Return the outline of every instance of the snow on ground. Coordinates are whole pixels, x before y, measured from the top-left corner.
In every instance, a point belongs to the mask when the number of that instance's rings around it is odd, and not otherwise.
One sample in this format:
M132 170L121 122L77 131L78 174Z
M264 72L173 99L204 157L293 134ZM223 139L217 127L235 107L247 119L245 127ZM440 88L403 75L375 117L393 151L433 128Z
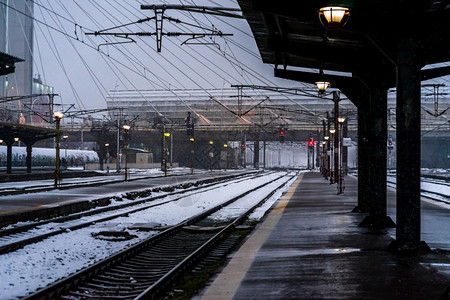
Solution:
M422 195L435 200L446 203L446 204L450 204L450 187L447 183L443 181L435 180L434 179L435 183L424 180L422 180L421 185ZM388 185L395 188L396 182L396 176L388 176ZM438 193L441 195L434 194ZM439 183L442 182L442 184Z
M72 178L65 178L61 181L63 185L72 184L86 183L99 182L120 181L124 179L124 175L123 171L119 174L111 170L107 176L101 175L92 177ZM26 188L31 187L50 186L54 186L54 179L47 179L43 180L35 180L16 182L0 182L0 190L5 190L9 189L14 190ZM134 179L147 177L154 176L162 176L165 174L158 167L153 169L129 169L128 172L130 178ZM190 173L190 169L181 167L177 167L169 170L169 174L185 174ZM105 174L108 172L104 170L105 171L95 171L100 174ZM196 174L205 171L201 170L195 170Z
M217 189L192 194L174 202L155 207L106 222L99 223L94 226L61 234L23 248L8 254L0 255L0 299L15 299L26 295L57 280L113 254L155 233L154 231L144 232L128 229L130 225L138 223L147 223L152 222L171 225L176 224L187 218L200 213L218 204L222 203L252 187L260 185L285 173L281 172L268 175L254 179L232 184L227 184ZM106 241L95 238L91 235L104 230L123 230L138 237L127 241ZM258 213L253 214L253 218L261 217L283 191L279 191ZM274 186L281 183L280 179L276 184L271 184L258 193L267 195ZM227 214L234 214L233 209L218 214L222 217L227 218ZM253 197L241 202L249 204L248 200ZM254 200L258 198L253 196Z

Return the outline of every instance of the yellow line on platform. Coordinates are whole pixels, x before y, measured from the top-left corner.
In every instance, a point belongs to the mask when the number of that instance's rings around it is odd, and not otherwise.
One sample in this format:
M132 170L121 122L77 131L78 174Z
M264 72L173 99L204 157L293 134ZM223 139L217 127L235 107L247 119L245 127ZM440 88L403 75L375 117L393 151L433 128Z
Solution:
M233 256L228 264L207 289L201 297L204 300L231 299L235 294L250 267L254 260L256 254L267 239L281 218L283 212L303 177L305 173L302 173L287 192L283 196L251 236L239 249Z

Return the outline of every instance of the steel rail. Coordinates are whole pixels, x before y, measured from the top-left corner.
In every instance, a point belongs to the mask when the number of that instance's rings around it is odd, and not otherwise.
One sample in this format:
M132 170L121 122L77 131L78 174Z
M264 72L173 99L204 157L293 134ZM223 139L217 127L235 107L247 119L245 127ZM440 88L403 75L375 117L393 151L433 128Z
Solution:
M147 298L147 295L154 293L156 287L160 294L161 286L167 286L167 282L171 282L174 274L180 274L180 269L176 270L172 270L173 266L163 273L161 270L155 271L160 275L155 275L149 270L150 266L141 261L135 262L145 266L146 274L140 273L136 275L126 275L127 270L135 267L127 267L126 265L118 266L140 256L146 258L152 257L157 254L148 254L150 250L157 251L158 255L157 260L159 265L167 269L164 262L162 262L162 257L174 247L173 243L164 242L171 238L182 249L192 247L188 244L197 240L191 236L186 240L183 240L181 235L184 227L199 222L220 209L265 186L285 176L284 175L245 192L238 196L234 197L226 202L188 219L158 234L138 243L137 244L93 265L30 295L26 299L49 299L60 298L72 291L76 297L85 298L93 297L95 295L91 293L84 294L77 291L79 286L84 283L91 282L88 286L89 291L99 288L104 289L103 293L117 289L117 284L107 287L104 285L124 278L128 280L129 288L125 287L122 281L119 285L125 293L134 289L138 289L145 293L142 297ZM195 256L189 256L193 252L185 254L193 259L198 259L200 253L205 253L222 236L231 229L222 230L217 234L212 234L208 239L208 246L200 246L200 250L194 250ZM149 290L146 288L150 285L143 286L137 282L133 283L129 283L129 278L133 276L140 276L149 280L158 282ZM248 210L245 214L231 222L233 228L252 210ZM178 268L182 266L190 265L185 257L175 264ZM166 256L165 260L179 259L174 258L175 254L179 255L178 250L170 256ZM111 276L119 272L126 272L117 278L113 280ZM157 249L157 243L160 243L165 247ZM111 295L104 294L103 296L107 298L112 298ZM96 276L102 276L95 281L92 282ZM164 277L160 279L155 279L155 277ZM134 293L133 298L139 295ZM259 205L255 205L252 209L256 208ZM168 271L171 275L165 275ZM282 184L286 184L287 180Z
M195 186L197 182L193 184L195 187L188 190L179 191L139 200L129 203L94 210L81 213L77 213L70 216L59 217L55 219L42 221L34 224L28 224L0 231L0 237L15 234L22 233L46 224L54 222L65 222L84 217L129 207L157 200L169 196L177 195L195 191L198 190L208 188L212 189L217 188L215 185L228 181L234 178L234 176L227 176L216 181L215 178L205 181L211 181L206 186ZM24 247L24 246L41 241L49 237L75 230L87 227L100 222L104 222L150 208L176 201L187 196L180 196L180 197L156 204L150 204L146 206L112 215L94 220L52 231L47 233L34 236L21 240L0 246L0 254L11 252ZM244 177L240 173L237 177ZM256 177L261 176L257 172ZM245 180L249 178L244 178L241 180Z

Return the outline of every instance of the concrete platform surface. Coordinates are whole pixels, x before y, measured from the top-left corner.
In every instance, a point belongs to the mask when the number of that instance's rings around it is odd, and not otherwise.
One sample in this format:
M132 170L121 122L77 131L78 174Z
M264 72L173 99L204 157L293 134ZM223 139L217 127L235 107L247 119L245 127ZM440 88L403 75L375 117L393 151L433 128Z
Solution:
M357 226L367 214L351 212L357 203L357 182L355 178L346 177L346 187L344 195L337 195L336 185L331 185L318 173L306 173L301 176L249 238L233 256L230 262L198 298L207 299L295 299L450 299L448 294L450 285L450 239L447 239L450 226L450 208L428 202L422 205L422 219L435 221L423 225L427 231L422 237L438 240L425 240L434 250L429 254L402 255L385 251L395 237L395 230L370 230ZM395 221L395 191L388 190L388 213ZM438 244L439 250L432 247Z

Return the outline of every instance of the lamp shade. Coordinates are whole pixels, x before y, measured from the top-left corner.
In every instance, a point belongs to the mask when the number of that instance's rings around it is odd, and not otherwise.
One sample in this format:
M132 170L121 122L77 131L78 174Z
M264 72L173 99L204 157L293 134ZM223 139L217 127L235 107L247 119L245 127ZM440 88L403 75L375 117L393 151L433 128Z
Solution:
M348 20L349 15L350 13L348 8L335 6L329 6L327 7L323 7L319 9L319 18L323 26L327 28L331 27L334 28L341 26L341 27L345 25Z
M322 81L317 81L319 82L315 82L315 86L318 88L319 92L325 92L327 88L331 85L330 82Z
M64 114L64 113L57 111L54 112L54 117L55 119L59 119L63 118Z

